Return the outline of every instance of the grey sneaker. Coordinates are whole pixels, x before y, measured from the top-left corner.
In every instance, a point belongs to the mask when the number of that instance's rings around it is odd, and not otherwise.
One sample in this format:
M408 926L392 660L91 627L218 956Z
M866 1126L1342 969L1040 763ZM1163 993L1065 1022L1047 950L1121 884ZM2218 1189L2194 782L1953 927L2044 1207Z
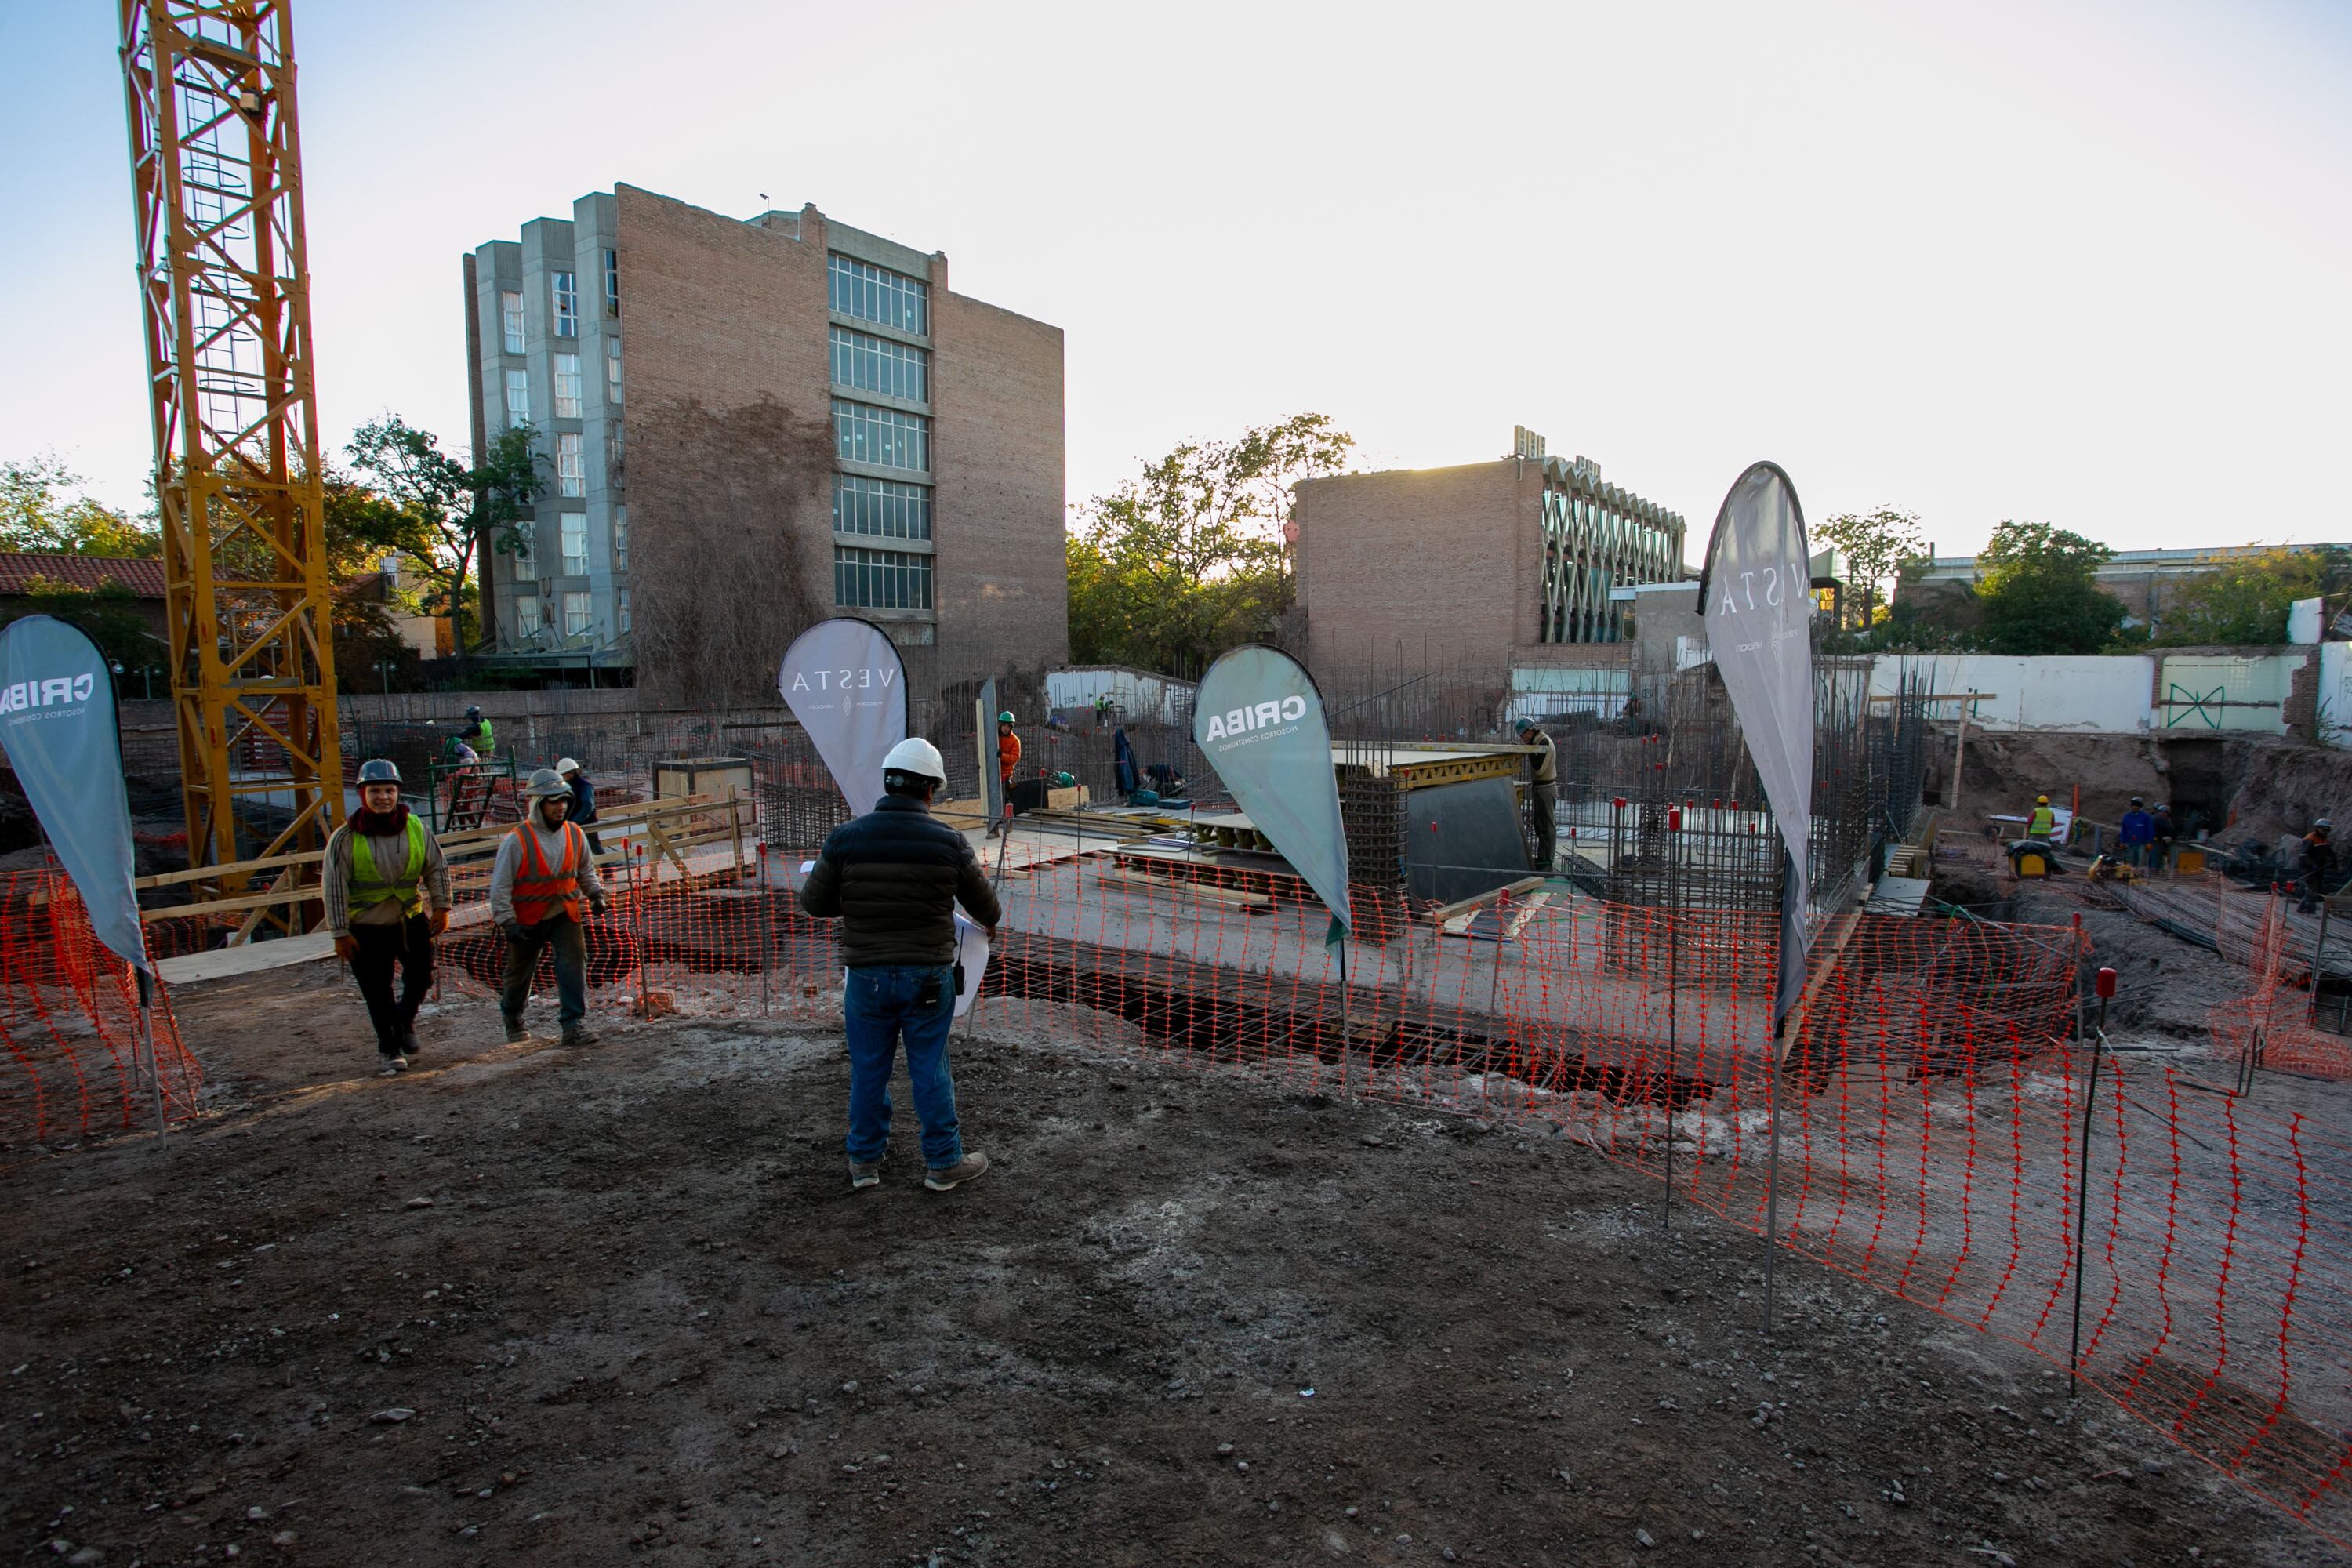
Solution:
M854 1190L879 1185L881 1180L879 1163L861 1163L853 1160L849 1162L851 1184Z
M979 1178L989 1169L989 1160L985 1154L967 1152L963 1159L951 1167L928 1169L923 1185L929 1191L945 1192Z
M401 1033L399 1044L399 1053L402 1057L413 1059L421 1054L421 1045L413 1028L404 1030Z
M530 1032L520 1020L508 1017L505 1021L505 1037L507 1044L515 1045L526 1043L531 1038Z
M567 1047L583 1047L597 1044L600 1038L583 1025L576 1023L563 1026L562 1032L562 1044Z
M394 1076L405 1071L407 1063L404 1058L398 1056L385 1056L380 1058L379 1076Z

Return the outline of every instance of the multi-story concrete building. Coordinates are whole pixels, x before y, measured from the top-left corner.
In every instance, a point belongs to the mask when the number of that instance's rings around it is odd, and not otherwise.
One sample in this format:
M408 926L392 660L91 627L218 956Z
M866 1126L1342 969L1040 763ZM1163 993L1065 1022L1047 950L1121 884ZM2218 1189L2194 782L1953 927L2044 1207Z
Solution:
M1061 330L951 291L945 255L921 252L832 220L812 206L740 220L625 184L576 201L570 218L540 218L464 258L476 449L504 427L533 426L548 487L532 510L527 551L485 550L486 616L499 657L558 667L639 665L639 682L713 697L749 679L711 679L719 647L748 642L742 670L772 669L801 622L838 609L880 621L934 682L1059 660L1067 654Z
M1618 587L1684 577L1684 518L1601 479L1598 466L1581 456L1571 463L1546 457L1541 438L1521 429L1514 457L1457 467L1340 476L1302 481L1295 503L1299 594L1316 657L1343 660L1354 650L1418 640L1481 656L1512 654L1552 645L1612 644L1629 636L1630 604L1612 595Z

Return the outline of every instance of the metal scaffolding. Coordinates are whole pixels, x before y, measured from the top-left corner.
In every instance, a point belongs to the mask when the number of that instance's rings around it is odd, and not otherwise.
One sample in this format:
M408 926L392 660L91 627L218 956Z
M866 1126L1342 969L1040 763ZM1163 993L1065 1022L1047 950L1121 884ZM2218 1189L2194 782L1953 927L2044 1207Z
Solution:
M118 0L121 43L169 618L173 697L192 866L216 865L315 847L343 812L316 416L290 18L286 0Z

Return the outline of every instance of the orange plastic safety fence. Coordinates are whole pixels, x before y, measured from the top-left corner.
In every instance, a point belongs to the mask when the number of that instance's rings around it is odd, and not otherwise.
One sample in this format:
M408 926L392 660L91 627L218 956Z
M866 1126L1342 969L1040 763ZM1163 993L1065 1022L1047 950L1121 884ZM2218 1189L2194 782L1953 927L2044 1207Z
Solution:
M1778 929L1773 916L1612 906L1560 883L1441 922L1370 894L1358 899L1359 941L1327 947L1328 916L1286 879L1020 832L985 849L1006 913L969 1027L1019 1030L1063 1047L1256 1075L1290 1087L1401 1100L1569 1137L1672 1183L1672 1196L1759 1232L1765 1226L1777 1097L1779 1239L1787 1249L2048 1358L2222 1471L2337 1541L2351 1539L2352 1151L2301 1116L2272 1113L2147 1056L2101 1052L2072 1039L2082 949L2074 929L1864 915L1813 986L1801 1034L1776 1042L1769 1016ZM681 1013L836 1017L842 973L834 925L801 915L794 896L809 849L749 845L740 872L730 854L631 858L593 936L592 978L611 998L651 989ZM485 931L461 965L478 980L494 980L495 944Z
M16 1150L153 1125L156 1092L150 1080L135 976L130 966L96 940L74 885L62 873L44 871L0 876L0 1143ZM146 1016L165 1117L179 1120L194 1113L202 1084L202 1068L180 1041L166 994L157 982Z

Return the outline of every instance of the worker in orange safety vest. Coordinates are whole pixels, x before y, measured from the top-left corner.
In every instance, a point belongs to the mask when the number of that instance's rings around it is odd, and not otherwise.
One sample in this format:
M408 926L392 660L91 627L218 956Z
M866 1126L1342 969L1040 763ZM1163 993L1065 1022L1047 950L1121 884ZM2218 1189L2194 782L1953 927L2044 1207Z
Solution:
M553 769L535 771L524 793L528 806L524 819L500 843L489 882L491 915L507 943L501 1006L509 1044L530 1040L523 1016L539 953L551 950L557 984L562 1042L570 1047L596 1043L585 1026L585 914L604 914L607 901L583 831L566 819L572 790Z

